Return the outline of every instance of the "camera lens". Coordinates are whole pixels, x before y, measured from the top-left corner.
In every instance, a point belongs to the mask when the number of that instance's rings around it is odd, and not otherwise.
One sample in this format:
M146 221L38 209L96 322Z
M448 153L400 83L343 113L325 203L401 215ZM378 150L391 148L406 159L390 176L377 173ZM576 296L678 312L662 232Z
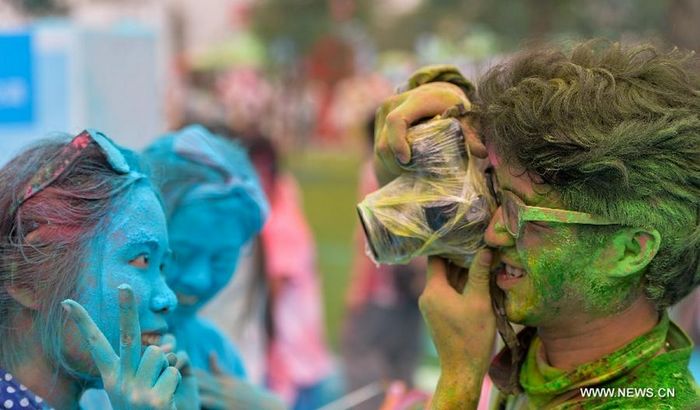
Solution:
M457 209L457 203L449 203L442 205L424 206L425 221L432 231L436 231L442 228L449 220L453 218Z
M422 242L417 238L399 236L394 234L383 225L376 216L373 215L371 211L360 206L357 207L360 220L372 255L375 262L393 264L402 264L407 263L414 257L417 250L421 248Z

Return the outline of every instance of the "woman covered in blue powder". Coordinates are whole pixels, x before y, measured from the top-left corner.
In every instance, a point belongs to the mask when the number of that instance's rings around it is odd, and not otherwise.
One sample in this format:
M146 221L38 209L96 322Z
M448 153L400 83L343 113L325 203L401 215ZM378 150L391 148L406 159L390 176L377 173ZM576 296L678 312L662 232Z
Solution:
M245 381L245 372L238 351L215 326L196 314L202 307L226 286L235 271L240 253L245 244L261 230L268 212L268 206L254 170L244 150L236 144L214 135L201 126L193 125L160 138L144 151L143 157L149 164L155 181L161 191L166 211L174 263L166 272L167 281L176 293L179 306L168 318L179 347L187 352L196 373L203 407L234 409L252 408L263 409L283 408L281 400Z
M98 132L84 131L69 142L58 140L45 141L25 151L0 170L0 347L0 409L77 409L80 397L87 388L103 386L114 409L164 409L199 408L196 385L192 376L178 370L184 363L166 349L155 346L167 331L166 316L178 303L161 274L170 258L166 221L160 201L149 181L137 168L134 154L122 149Z

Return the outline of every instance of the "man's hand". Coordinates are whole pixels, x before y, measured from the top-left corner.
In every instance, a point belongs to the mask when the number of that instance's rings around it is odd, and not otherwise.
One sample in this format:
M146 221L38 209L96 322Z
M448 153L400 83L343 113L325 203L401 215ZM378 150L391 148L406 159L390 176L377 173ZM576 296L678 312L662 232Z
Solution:
M495 336L496 322L492 308L489 290L489 280L492 252L485 248L476 254L470 268L466 285L461 293L455 290L448 282L446 261L438 257L431 257L429 261L428 276L425 289L419 300L419 304L437 350L441 366L441 375L432 403L432 409L476 408L483 379L488 369L491 350L493 346Z
M411 158L411 151L406 136L408 128L420 120L436 116L461 103L467 111L471 108L471 104L460 88L452 83L442 82L434 82L422 85L416 88L390 98L383 103L376 113L375 132L375 144L374 167L379 182L382 186L389 182L403 172L401 164L407 164ZM466 121L462 121L462 126L468 148L472 155L481 158L486 158L486 149L474 130Z
M132 289L127 285L120 285L119 290L120 330L120 354L116 354L107 339L94 322L82 305L70 299L63 301L62 305L79 330L78 334L88 349L101 375L105 390L109 397L112 407L116 410L130 410L143 409L170 410L175 409L175 394L181 380L180 372L176 368L169 365L169 360L159 346L150 346L141 354L141 333L137 310Z

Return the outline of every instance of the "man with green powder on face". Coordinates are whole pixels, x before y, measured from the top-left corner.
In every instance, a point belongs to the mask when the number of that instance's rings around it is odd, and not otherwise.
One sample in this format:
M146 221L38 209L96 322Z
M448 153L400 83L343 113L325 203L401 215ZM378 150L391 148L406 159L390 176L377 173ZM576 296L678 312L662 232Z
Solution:
M688 338L668 317L666 309L687 295L700 281L700 83L692 56L678 51L664 52L650 46L627 47L599 41L580 44L568 50L544 48L529 50L490 70L479 82L477 90L452 67L438 66L422 69L409 80L409 90L390 99L377 112L375 167L379 180L384 184L404 172L402 166L411 159L405 130L413 124L461 104L466 141L472 156L488 162L487 176L498 204L485 235L486 248L475 255L464 289L455 290L448 279L452 264L434 256L429 264L427 285L419 301L441 361L441 375L431 406L436 409L476 408L487 371L497 389L490 396L491 407L501 409L646 409L700 409L699 390L687 368L692 345ZM526 326L493 360L491 354L496 326L508 337L492 306L493 299L509 321Z

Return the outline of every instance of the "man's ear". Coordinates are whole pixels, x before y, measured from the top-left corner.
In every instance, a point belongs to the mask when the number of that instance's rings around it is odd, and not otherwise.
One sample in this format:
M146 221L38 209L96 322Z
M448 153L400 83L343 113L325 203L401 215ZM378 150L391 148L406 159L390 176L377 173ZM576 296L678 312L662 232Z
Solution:
M655 229L651 230L647 230L639 228L625 228L616 232L613 236L611 241L608 245L608 250L602 253L601 257L612 259L600 262L607 267L607 276L614 278L623 278L638 274L652 261L659 249L661 242L661 234Z
M35 290L28 286L24 285L6 285L6 289L8 293L16 302L25 307L31 310L38 310L39 306L39 299Z

